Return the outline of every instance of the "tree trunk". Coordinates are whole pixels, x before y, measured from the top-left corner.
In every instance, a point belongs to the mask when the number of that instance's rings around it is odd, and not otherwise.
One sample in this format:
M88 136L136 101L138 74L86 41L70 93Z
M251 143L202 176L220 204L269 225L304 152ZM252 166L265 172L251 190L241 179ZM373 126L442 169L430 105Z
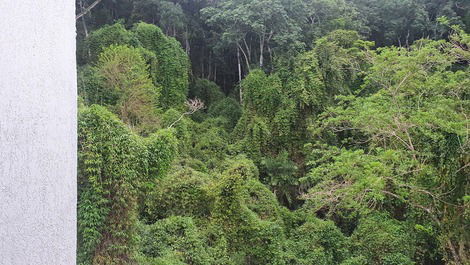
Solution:
M259 64L260 68L262 68L264 63L264 41L265 37L264 39L264 33L260 39L260 53Z
M237 47L237 58L238 66L239 82L239 90L240 104L242 104L243 98L241 83L242 79L241 67L240 56L240 49L241 48Z
M273 70L273 59L272 59L273 57L272 50L269 45L268 43L267 49L268 47L269 59L271 63L270 66L271 66L270 68L272 72Z
M250 66L250 62L248 57L247 56L247 55L243 49L237 41L238 50L241 51L244 56L246 64L248 71L248 72L251 71Z
M269 58L271 65L271 71L272 69L272 64L273 66L272 61L273 61L272 58L272 51L270 45L270 41L272 38L274 33L272 29L269 34L267 39L266 40L266 44L269 54Z
M185 36L185 50L187 55L189 56L190 54L190 48L191 50L189 39L189 34L187 30L186 29Z
M85 36L85 40L88 36L88 31L85 19L85 16L82 16L82 23L84 30ZM83 0L80 0L80 5L81 11L82 13L85 9L83 4ZM89 48L87 44L86 46L86 50L88 57L91 57L91 53Z
M212 81L216 82L217 80L217 64L215 64L214 67L214 80Z
M203 51L203 56L201 60L201 78L204 78L205 73L204 64L205 63L204 60L204 53Z
M247 43L245 38L243 38L243 41L247 52L248 58L252 59L250 58L252 58L251 55L251 50Z
M88 36L88 32L86 24L85 18L83 15L82 20L82 24L84 29L85 37L86 39Z
M459 255L458 255L456 250L453 244L450 239L447 239L447 243L446 241L449 251L450 249L453 259L453 261L458 265L465 265L461 262L460 257Z

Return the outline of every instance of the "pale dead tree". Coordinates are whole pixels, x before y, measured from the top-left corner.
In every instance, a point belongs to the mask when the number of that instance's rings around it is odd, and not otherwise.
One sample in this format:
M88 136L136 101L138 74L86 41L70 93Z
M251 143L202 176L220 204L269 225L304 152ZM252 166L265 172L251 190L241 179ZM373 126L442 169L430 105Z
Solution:
M204 109L205 107L205 105L203 101L198 98L193 98L195 99L189 99L185 102L186 108L187 106L187 111L181 114L181 116L170 125L169 128L171 128L178 122L186 115L191 115L200 110Z
M86 8L83 8L82 6L82 12L77 15L76 16L76 20L77 20L86 14L90 11L103 0L96 0L96 1L91 4L91 5Z
M85 16L82 16L82 23L84 30L85 36L87 39L88 35L88 31L85 19ZM83 2L83 0L79 0L81 1L79 2L81 11L83 12L85 9Z

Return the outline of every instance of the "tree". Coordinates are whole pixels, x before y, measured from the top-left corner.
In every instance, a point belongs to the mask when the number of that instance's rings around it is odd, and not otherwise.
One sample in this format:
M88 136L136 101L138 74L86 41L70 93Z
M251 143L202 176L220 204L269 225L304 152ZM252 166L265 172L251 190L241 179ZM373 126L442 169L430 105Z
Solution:
M416 250L415 241L413 237L411 228L404 222L397 221L386 216L375 215L365 217L361 219L357 228L351 237L352 241L352 248L356 256L362 256L366 258L368 264L385 264L389 265L396 264L414 264L412 260Z
M99 74L102 78L103 86L108 93L116 95L116 101L111 107L119 116L123 122L134 128L141 133L151 132L158 120L155 114L158 106L158 100L161 88L154 85L149 73L149 69L139 49L133 48L126 46L111 46L103 51L100 55L96 68Z
M168 155L165 151L174 154L169 148L161 150L160 154L154 153L155 141L160 138L151 138L145 143L128 129L117 117L101 106L94 105L80 109L78 129L78 211L78 245L77 258L79 264L132 264L137 246L135 239L137 215L137 198L143 182L158 176L149 176L148 165L163 167L171 162L171 158L162 158ZM170 138L169 146L175 146Z
M214 7L209 7L202 10L207 18L207 23L219 28L222 32L222 38L231 44L235 45L238 51L242 52L248 71L253 57L257 58L259 67L263 68L265 64L264 57L267 49L272 57L272 42L278 39L279 43L282 41L287 42L290 36L295 36L300 29L289 15L285 5L279 0L246 1L238 0L226 0L218 2ZM258 43L256 50L252 48L250 41L254 38Z
M467 259L464 243L466 236L462 229L465 218L454 216L454 211L461 211L466 207L462 199L468 186L463 174L467 167L466 157L468 141L467 129L468 117L464 88L469 82L467 70L452 71L451 65L459 60L449 42L421 40L409 49L392 47L381 49L367 75L363 88L371 91L368 97L345 97L339 107L332 107L325 113L320 126L328 131L317 130L320 142L330 142L331 135L344 137L342 149L316 146L323 149L314 151L314 159L311 164L312 168L309 177L305 179L313 187L308 198L318 210L323 208L333 212L339 212L341 208L364 209L375 209L384 208L392 214L408 211L421 216L418 221L439 230L439 238L444 257L457 264L464 264Z
M306 18L302 24L302 34L303 40L309 48L318 39L335 30L354 30L362 33L368 30L364 24L364 17L360 15L359 11L355 4L350 1L338 0L304 0L302 3L302 15Z
M179 261L179 264L193 264L198 265L215 264L210 253L211 250L204 241L203 235L190 217L183 217L173 216L168 218L160 220L149 226L144 228L142 247L142 253L147 257L164 259L169 256L171 262Z
M85 57L87 62L96 62L99 56L104 49L112 45L121 45L138 46L139 44L137 39L129 32L125 28L121 23L117 23L112 25L107 25L95 31L91 32L85 40L85 46L82 57L83 56Z
M166 109L172 107L182 108L188 92L188 82L189 63L187 55L176 40L170 37L165 36L159 28L153 25L144 23L142 22L135 25L133 31L143 47L155 53L158 63L155 76L158 84L162 85L162 91L160 99L161 105Z

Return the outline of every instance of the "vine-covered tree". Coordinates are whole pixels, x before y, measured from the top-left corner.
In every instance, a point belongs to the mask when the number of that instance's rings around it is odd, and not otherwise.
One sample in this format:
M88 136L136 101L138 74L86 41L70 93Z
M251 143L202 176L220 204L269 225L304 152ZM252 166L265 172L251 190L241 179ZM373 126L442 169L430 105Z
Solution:
M164 170L154 170L167 168L175 154L176 140L171 136L163 138L160 133L144 140L130 131L116 116L101 106L94 106L81 108L79 115L78 134L78 154L79 158L78 175L79 190L78 205L78 239L79 245L77 253L78 264L132 264L137 250L136 232L137 228L137 203L139 194L143 189L145 183L151 181L164 174Z

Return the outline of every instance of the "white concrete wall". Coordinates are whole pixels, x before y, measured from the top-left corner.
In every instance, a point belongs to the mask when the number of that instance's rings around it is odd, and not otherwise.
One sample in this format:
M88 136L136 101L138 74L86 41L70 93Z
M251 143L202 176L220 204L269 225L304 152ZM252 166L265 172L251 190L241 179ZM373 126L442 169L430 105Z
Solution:
M75 9L73 0L0 0L0 265L40 265L44 264L57 265L75 264L76 246L76 75L75 52Z

